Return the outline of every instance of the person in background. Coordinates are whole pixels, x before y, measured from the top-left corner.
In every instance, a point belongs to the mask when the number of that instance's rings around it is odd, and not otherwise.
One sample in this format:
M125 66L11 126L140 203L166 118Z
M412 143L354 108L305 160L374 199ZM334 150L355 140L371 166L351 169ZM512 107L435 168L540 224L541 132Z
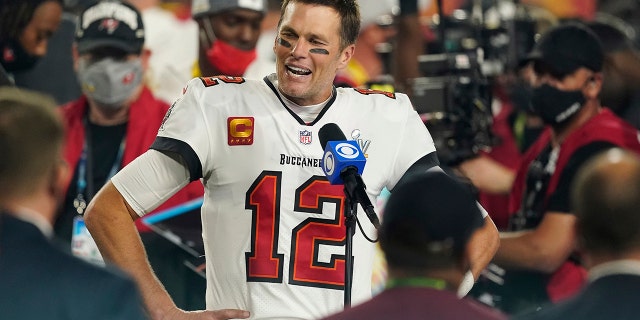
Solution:
M637 212L640 207L640 159L637 154L617 148L602 153L591 160L579 171L573 184L571 200L577 217L576 228L578 243L584 258L585 264L589 269L588 282L581 292L571 299L538 312L529 313L515 318L519 319L572 320L605 320L609 319L624 320L638 319L637 293L640 288L640 217Z
M62 0L1 0L0 5L0 86L15 85L12 73L33 68L37 61L47 53L48 41L57 29L60 23L62 14ZM42 81L56 81L51 78Z
M244 77L250 79L261 79L266 75L276 72L276 57L273 48L273 43L277 33L277 26L280 18L281 0L268 0L268 8L262 23L261 32L256 45L257 57L245 70Z
M630 37L612 23L597 21L587 23L587 25L598 37L603 44L605 52L605 57L603 67L603 75L606 80L603 84L601 96L602 104L609 108L622 118L627 121L635 127L640 129L640 53Z
M79 85L76 79L73 65L72 48L78 15L82 7L87 5L95 0L64 0L63 12L59 27L49 40L47 53L33 68L15 72L13 75L17 86L23 88L32 90L52 96L56 101L58 105L61 105L77 99L82 93Z
M395 86L398 91L407 93L411 97L412 95L412 80L421 76L419 69L418 56L425 53L425 38L420 20L418 0L399 0L399 13L396 20L397 35L394 44L392 72L395 82Z
M167 104L155 98L143 82L143 75L148 63L149 51L144 48L145 30L140 13L130 4L118 1L102 1L85 8L80 14L73 52L77 78L84 92L80 98L61 107L66 132L63 156L72 169L72 174L66 181L66 191L60 214L55 221L55 233L60 239L72 244L75 254L100 263L101 258L91 239L87 239L82 216L89 202L106 181L124 166L146 151L151 145L169 108ZM136 224L152 263L159 269L158 275L177 299L186 290L179 280L173 281L171 287L167 281L178 278L171 262L174 251L168 249L162 238L139 220ZM202 185L195 181L158 208L157 212L202 196L203 190Z
M63 198L65 181L70 171L62 156L63 126L53 100L31 91L6 87L0 89L0 148L4 153L0 162L0 319L49 319L53 320L108 319L146 319L141 299L133 281L115 269L97 267L74 257L64 250L60 250L52 237L52 225L59 205Z
M259 81L227 76L203 77L191 80L164 123L151 149L128 165L100 190L87 209L87 225L104 256L134 275L142 289L146 304L155 318L252 318L256 319L321 318L344 307L346 260L354 259L352 295L354 305L370 298L374 246L364 236L375 234L376 228L361 215L362 232L355 235L352 257L343 257L346 235L344 186L330 184L320 163L323 156L320 139L322 128L333 127L365 145L368 162L362 177L367 186L367 199L373 203L384 187L391 190L407 172L424 171L439 165L433 140L405 94L333 87L335 74L346 66L353 54L360 24L359 8L356 0L284 0L274 46L278 71ZM177 308L155 277L145 260L145 253L132 224L189 182L200 179L207 188L201 214L206 258L207 310L190 313ZM483 210L478 211L485 222L470 245L470 284L491 259L498 245L498 234L493 223Z
M575 246L577 238L575 232L576 217L571 207L569 198L571 183L578 169L588 160L599 152L614 147L624 148L634 152L640 152L637 130L602 106L599 99L603 82L602 69L604 57L602 46L596 35L588 27L578 23L566 23L553 27L543 34L527 58L533 69L531 104L532 111L541 118L547 127L523 156L512 184L509 202L510 217L508 231L501 234L501 244L493 262L507 270L500 294L500 308L511 314L541 307L549 302L558 302L575 294L586 281L586 272Z
M394 0L385 0L378 3L374 6L367 5L361 6L362 24L357 40L357 46L353 56L346 68L342 69L338 73L334 82L336 86L344 86L358 88L367 88L371 87L373 89L384 88L383 85L388 85L385 91L393 92L393 82L390 78L389 62L385 60L391 53L391 46L390 42L396 31L393 21L393 12L398 10ZM374 88L369 84L378 84L379 86Z
M141 13L143 22L145 26L145 48L150 50L149 65L145 75L145 81L155 97L171 105L180 96L185 83L192 78L193 61L198 59L198 25L192 18L180 19L176 14L165 9L161 5L162 0L129 0L129 3L136 7Z
M469 186L463 184L439 170L430 170L424 173L413 175L406 181L396 187L386 203L382 224L379 234L379 241L387 261L389 276L385 290L365 303L326 318L324 320L388 319L392 318L413 319L425 319L425 317L436 319L507 319L505 316L479 303L469 299L460 299L457 294L457 290L469 265L468 244L483 223L474 195Z
M192 0L192 17L198 23L199 31L199 44L197 66L193 76L213 76L218 75L243 76L248 67L257 58L256 46L261 30L261 24L267 11L267 0L253 0L249 1L239 0Z

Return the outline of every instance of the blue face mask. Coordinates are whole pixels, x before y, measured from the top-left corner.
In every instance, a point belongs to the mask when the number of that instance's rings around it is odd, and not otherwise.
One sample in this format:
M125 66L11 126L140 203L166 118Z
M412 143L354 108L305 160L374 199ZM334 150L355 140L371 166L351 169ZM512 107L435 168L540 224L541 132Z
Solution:
M531 108L534 113L539 116L545 123L553 126L563 124L573 117L582 108L586 101L581 89L572 91L564 91L547 84L544 84L539 87L533 89L531 100Z
M139 87L142 82L143 72L142 64L140 59L120 61L109 58L106 58L89 64L84 58L79 61L78 78L83 91L87 96L101 108L117 110L124 106L125 102L130 99Z

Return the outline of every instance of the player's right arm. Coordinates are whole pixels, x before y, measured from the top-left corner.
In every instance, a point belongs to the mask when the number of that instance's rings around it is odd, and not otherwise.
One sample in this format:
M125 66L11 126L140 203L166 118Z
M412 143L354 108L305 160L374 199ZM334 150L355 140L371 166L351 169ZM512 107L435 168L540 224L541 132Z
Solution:
M240 310L228 310L185 312L177 307L155 275L149 263L141 241L133 222L146 212L150 211L172 195L189 181L188 171L184 164L161 152L150 150L129 164L101 189L91 202L85 215L86 223L105 260L120 267L134 278L142 294L144 302L152 319L218 319L247 318L250 313ZM132 194L139 194L136 198Z
M85 215L86 223L103 257L107 262L112 263L123 269L134 278L142 294L148 312L153 319L162 319L164 315L177 308L164 288L154 275L149 264L139 236L136 231L133 222L138 216L125 201L123 197L111 182L108 182L98 193L90 203Z
M90 204L85 215L87 226L106 261L113 263L128 272L138 284L149 313L153 319L215 319L244 318L248 317L248 312L237 310L209 311L190 313L178 309L151 269L141 241L133 222L140 217L153 210L190 182L202 178L202 159L206 159L208 153L209 137L199 98L207 86L214 86L218 79L193 79L185 89L185 93L169 110L160 128L158 137L152 148L129 164L117 174L99 191Z

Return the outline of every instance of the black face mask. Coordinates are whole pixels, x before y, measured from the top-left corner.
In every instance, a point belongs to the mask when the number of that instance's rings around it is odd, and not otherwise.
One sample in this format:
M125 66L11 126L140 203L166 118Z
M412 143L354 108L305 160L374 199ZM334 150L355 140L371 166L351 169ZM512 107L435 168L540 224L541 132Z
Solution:
M563 91L547 84L544 84L539 87L533 89L531 101L531 108L534 114L540 116L545 123L554 126L561 125L573 117L582 107L586 101L581 89L573 91Z
M26 70L31 68L38 62L40 57L27 53L17 40L7 39L0 42L0 62L7 72L13 72Z

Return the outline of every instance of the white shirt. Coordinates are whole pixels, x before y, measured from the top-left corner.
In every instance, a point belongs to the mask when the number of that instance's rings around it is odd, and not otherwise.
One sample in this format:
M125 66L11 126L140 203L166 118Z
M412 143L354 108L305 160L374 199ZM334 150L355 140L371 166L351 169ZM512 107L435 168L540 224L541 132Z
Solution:
M612 275L620 274L624 274L635 275L640 276L640 261L636 260L619 260L603 263L596 266L590 269L588 279L590 283L600 278Z

